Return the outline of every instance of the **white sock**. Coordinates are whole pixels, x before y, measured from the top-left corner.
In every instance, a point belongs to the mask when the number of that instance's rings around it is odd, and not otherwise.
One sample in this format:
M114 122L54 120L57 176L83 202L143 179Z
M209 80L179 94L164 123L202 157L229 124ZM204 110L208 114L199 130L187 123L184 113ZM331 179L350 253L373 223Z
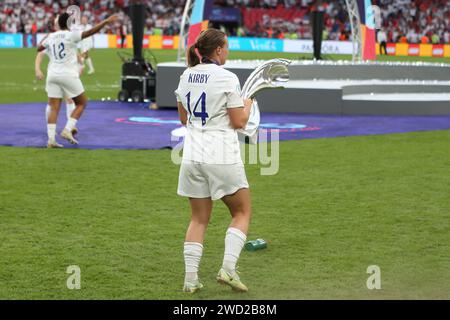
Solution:
M66 129L71 132L76 125L77 124L77 120L74 118L69 118L66 124L65 129Z
M198 279L198 271L203 249L203 245L199 243L193 242L184 242L184 250L185 270L186 274L185 275L185 281L194 281Z
M49 105L47 104L45 112L46 118L46 122L47 122L50 115L51 109Z
M240 230L236 228L229 227L226 233L225 242L225 250L222 268L228 272L234 272L236 268L236 264L238 260L243 247L247 238L245 234Z
M71 116L72 113L75 109L76 108L75 103L71 103L71 104L66 103L66 112L67 120L69 120Z
M88 64L89 72L95 71L94 70L94 69L93 65L92 60L91 58L87 58L86 60L87 66Z
M47 124L47 128L48 140L53 141L55 141L56 133L56 124Z

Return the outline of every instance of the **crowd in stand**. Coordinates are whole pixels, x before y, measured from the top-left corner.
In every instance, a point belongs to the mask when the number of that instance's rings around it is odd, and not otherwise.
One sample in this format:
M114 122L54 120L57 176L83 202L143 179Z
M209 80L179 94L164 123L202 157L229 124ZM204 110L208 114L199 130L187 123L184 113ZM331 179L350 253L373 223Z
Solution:
M73 4L79 5L84 15L88 16L90 24L95 24L113 13L119 13L120 18L116 25L105 28L104 32L115 33L131 31L131 21L125 13L130 0L2 0L0 4L0 32L13 33L27 33L48 32L53 16ZM221 27L231 35L296 39L311 38L310 14L314 0L215 0L215 6L236 8L240 10L243 24L232 26L225 24ZM378 6L381 10L381 27L387 38L387 42L430 43L450 43L450 0L372 0L373 4ZM145 34L154 34L175 35L179 33L181 21L185 0L146 0L146 11ZM345 0L323 0L325 30L322 38L329 40L348 40L351 32ZM258 17L258 21L254 21L254 17Z
M380 7L382 26L386 33L388 42L423 43L450 43L450 1L446 0L376 0L372 2Z
M120 18L116 24L103 29L102 32L109 33L120 33L121 26L124 32L131 32L131 22L129 17L125 13L129 4L129 0L35 0L2 0L0 3L0 32L13 33L48 33L51 29L51 23L55 15L61 12L70 5L79 5L83 15L87 16L90 24L94 25L114 13L118 13ZM178 34L185 0L152 0L146 2L146 14L145 29L147 34L160 34L173 35Z

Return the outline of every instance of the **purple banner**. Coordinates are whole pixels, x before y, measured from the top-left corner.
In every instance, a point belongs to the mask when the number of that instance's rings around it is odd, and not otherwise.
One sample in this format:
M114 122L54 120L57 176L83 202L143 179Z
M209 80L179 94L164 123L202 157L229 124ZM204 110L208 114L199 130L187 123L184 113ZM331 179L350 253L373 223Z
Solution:
M214 7L212 10L209 21L222 22L239 22L240 20L240 16L241 14L239 9L235 8L230 8Z

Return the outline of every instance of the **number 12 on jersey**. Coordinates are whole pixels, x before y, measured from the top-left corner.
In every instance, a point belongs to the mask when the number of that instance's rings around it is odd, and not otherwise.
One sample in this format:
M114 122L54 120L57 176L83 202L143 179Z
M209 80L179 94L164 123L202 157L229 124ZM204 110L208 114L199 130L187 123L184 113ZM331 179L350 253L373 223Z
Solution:
M201 94L199 98L195 104L193 111L191 111L191 92L190 92L186 95L187 101L187 106L189 114L192 116L201 118L203 127L206 123L206 119L209 117L207 112L206 111L206 93L204 92ZM201 112L198 112L197 109L199 105L200 102L201 104Z
M65 47L65 46L63 42L60 42L58 46L58 50L55 43L54 45L53 43L53 55L56 61L57 59L62 60L66 55L65 51L64 53Z

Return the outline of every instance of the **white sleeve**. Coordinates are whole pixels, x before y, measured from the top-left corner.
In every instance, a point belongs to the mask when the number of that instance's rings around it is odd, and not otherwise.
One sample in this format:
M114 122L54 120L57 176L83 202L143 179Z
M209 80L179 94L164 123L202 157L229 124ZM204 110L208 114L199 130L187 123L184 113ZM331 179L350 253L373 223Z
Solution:
M241 96L241 89L239 80L237 76L233 75L228 81L226 81L225 93L227 97L227 108L235 108L244 107L244 101L242 97Z
M182 79L184 74L183 73L180 77L180 79L178 87L174 92L174 93L176 97L177 102L182 102L182 99L180 94L181 90Z
M177 102L182 102L179 92L179 88L178 88L174 91L176 98Z
M46 49L48 49L49 45L49 39L50 35L46 35L48 36L43 40L41 41L40 45L41 45Z
M81 41L82 39L82 31L71 31L69 35L69 39L73 42L76 43Z

